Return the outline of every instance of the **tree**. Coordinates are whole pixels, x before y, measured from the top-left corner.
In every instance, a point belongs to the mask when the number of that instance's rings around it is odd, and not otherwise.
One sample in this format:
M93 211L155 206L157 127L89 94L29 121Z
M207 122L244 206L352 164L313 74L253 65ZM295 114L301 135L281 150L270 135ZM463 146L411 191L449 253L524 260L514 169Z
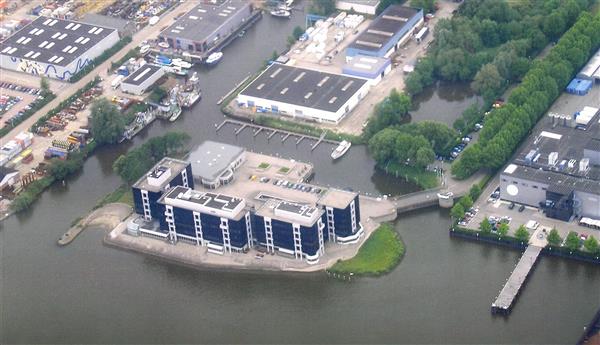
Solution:
M435 0L410 0L410 5L411 7L422 8L425 13L431 13L435 11Z
M67 176L72 174L80 169L83 164L83 157L81 153L75 153L71 154L69 158L65 160L58 159L56 158L51 160L48 168L49 174L57 180L64 180Z
M477 73L471 85L472 89L480 95L481 95L488 101L493 100L500 92L502 88L505 84L505 80L500 74L497 69L495 65L491 64L485 64Z
M598 242L594 236L592 235L590 235L584 242L584 248L589 252L593 254L597 254L599 251L599 246Z
M470 188L469 195L471 198L474 201L478 199L482 192L480 187L479 184L476 183Z
M388 127L401 124L405 119L411 106L411 99L407 95L399 93L396 89L392 89L389 95L383 100L375 106L374 113L367 126L365 129L364 135L368 138L370 138L378 132Z
M550 245L554 246L558 246L561 244L562 240L556 228L553 228L549 233L547 237L547 241Z
M497 231L500 237L502 237L506 236L509 231L509 225L505 223L501 223L498 227L498 229Z
M41 80L40 81L40 85L41 95L45 96L51 93L49 82L47 78L48 77L42 76Z
M304 29L300 26L296 26L293 30L292 36L293 36L295 40L297 40L301 37L304 32Z
M492 229L492 226L488 220L488 218L486 217L480 222L479 227L480 231L484 233L490 233Z
M576 232L572 231L570 231L567 236L565 240L566 247L571 251L573 251L577 250L580 246L580 240Z
M101 98L93 103L91 110L91 125L92 135L98 144L115 144L122 136L125 129L125 119L116 107L106 98Z
M421 147L416 151L415 164L417 166L423 168L427 167L427 166L435 161L435 154L432 148L431 147L427 147L423 146L425 147Z
M473 201L469 195L465 195L460 199L460 203L462 204L465 210L466 210L470 209L473 205Z
M526 242L528 241L530 237L530 233L529 233L524 225L521 225L517 230L515 233L515 237L520 241L522 242Z
M463 206L459 203L456 203L452 208L450 212L451 215L454 220L458 221L458 220L463 218L465 214L465 210Z

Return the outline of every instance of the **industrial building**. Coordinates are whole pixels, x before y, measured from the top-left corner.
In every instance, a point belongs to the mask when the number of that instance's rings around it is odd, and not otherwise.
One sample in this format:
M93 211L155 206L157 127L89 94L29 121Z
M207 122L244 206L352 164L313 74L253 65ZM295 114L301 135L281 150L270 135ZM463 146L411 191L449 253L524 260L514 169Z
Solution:
M367 95L370 85L366 79L334 74L274 63L264 71L251 83L237 95L237 102L240 107L245 107L257 112L269 112L284 116L320 122L336 124L352 111L359 101Z
M0 53L0 67L39 76L44 76L61 80L68 80L106 50L110 48L120 40L117 30L100 26L87 24L74 21L57 19L45 17L39 17L32 22L13 34L2 43L2 49Z
M245 150L240 147L227 144L210 141L204 141L197 149L190 153L189 160L192 166L194 181L200 185L210 189L215 189L232 181L234 172L245 160Z
M166 158L158 164L145 176L133 186L135 210L145 220L129 222L128 234L149 236L167 241L173 244L182 241L206 248L207 252L221 255L233 252L244 252L256 246L269 253L276 253L312 264L317 263L326 250L326 242L334 244L356 244L364 234L360 215L358 194L334 189L325 190L306 184L289 184L265 183L266 175L259 182L253 174L266 168L257 168L258 162L279 167L283 164L297 165L297 162L247 152L240 148L245 155L250 155L249 160L240 160L242 166L234 173L240 176L219 187L194 185L189 176L196 176L196 168L202 169L199 162L187 162ZM229 145L221 152L231 152L231 155L211 154L213 158L203 161L205 165L214 164L222 167L230 164L239 151ZM218 143L205 143L198 152L223 145ZM287 166L295 177L302 174L306 168L296 171L294 167ZM224 162L217 162L222 157Z
M577 75L577 78L591 81L595 83L600 83L600 49L599 49Z
M384 10L378 17L374 19L366 30L359 34L357 38L346 48L346 57L347 61L358 55L362 55L388 58L401 46L410 38L416 28L420 26L424 21L423 10L414 8L397 5L391 5Z
M392 67L390 59L377 57L358 55L344 65L342 73L349 76L368 79L371 86L377 85L384 77L384 76L390 72Z
M122 82L120 86L123 92L135 95L141 95L153 86L160 78L166 74L165 69L157 65L146 63L140 67L126 78Z
M336 0L336 8L342 11L351 11L371 15L375 15L378 5L379 7L380 0Z
M584 217L600 220L600 123L598 119L598 109L586 106L572 116L550 113L548 118L544 119L547 123L544 129L538 133L526 147L500 175L500 188L501 198L508 201L540 208L548 217L567 221L573 218Z
M182 16L173 24L161 32L158 37L159 41L168 43L171 48L184 51L193 56L205 56L216 46L251 20L256 14L251 2L240 0L215 0L213 1L204 1Z

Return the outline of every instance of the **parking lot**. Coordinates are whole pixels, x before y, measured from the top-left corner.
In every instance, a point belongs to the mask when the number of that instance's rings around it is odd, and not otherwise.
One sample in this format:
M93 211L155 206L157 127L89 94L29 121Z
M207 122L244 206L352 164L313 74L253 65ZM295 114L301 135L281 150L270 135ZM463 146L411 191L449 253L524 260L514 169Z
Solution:
M579 225L577 219L570 222L565 222L555 219L547 218L543 212L538 208L516 204L511 208L511 202L504 201L492 196L497 187L498 189L498 183L490 183L473 207L478 210L477 214L474 216L463 226L470 229L478 230L482 220L490 218L507 221L510 228L509 234L514 234L518 227L526 224L532 220L538 223L540 228L549 230L553 228L557 229L563 240L571 230L586 236L593 235L596 239L600 238L600 230L598 230Z
M40 92L40 89L26 87L10 83L0 81L0 98L2 102L6 101L5 105L0 106L4 111L0 116L0 128L2 128L8 124L10 124L10 119L16 119L19 113L27 110L31 103L36 100Z

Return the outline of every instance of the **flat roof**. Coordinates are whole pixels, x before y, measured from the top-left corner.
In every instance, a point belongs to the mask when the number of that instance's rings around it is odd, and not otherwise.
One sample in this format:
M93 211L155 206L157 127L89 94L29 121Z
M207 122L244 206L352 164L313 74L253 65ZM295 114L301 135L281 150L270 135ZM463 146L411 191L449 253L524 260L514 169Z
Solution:
M270 100L332 112L337 112L367 81L366 79L334 74L274 63L240 93L242 95Z
M75 60L107 36L116 31L115 29L68 20L64 20L40 16L5 40L2 44L1 55L60 66L66 66Z
M344 65L343 70L344 74L354 75L362 77L365 76L372 77L376 77L380 75L391 63L390 59L386 58L369 56L360 55L356 55L348 62Z
M366 6L377 6L380 2L380 0L338 0L341 2L358 4Z
M419 9L398 5L390 5L376 18L372 21L368 28L363 31L348 47L351 48L372 51L377 51L384 47L392 38L395 34L402 30L413 17L417 15L420 11Z
M263 217L267 217L278 220L290 223L296 223L302 226L311 227L316 223L323 213L323 211L316 207L311 205L282 200L269 200L256 210L256 214Z
M158 192L165 189L164 188L169 184L173 177L178 175L187 168L188 163L184 161L166 157L160 161L148 172L141 177L138 181L134 183L133 187L153 192ZM161 178L166 171L166 169L170 169L170 178ZM162 182L158 184L154 182Z
M211 141L206 141L191 153L188 159L191 162L192 166L193 175L201 177L203 179L212 181L219 177L229 166L231 162L232 162L246 150L241 147L228 144Z
M600 71L600 48L590 59L586 64L581 70L578 75L584 75L588 77L594 76L595 72Z
M229 20L232 16L245 9L250 5L249 2L238 0L213 0L212 2L206 1L198 5L179 18L176 22L160 33L160 36L172 38L181 38L199 42L204 40L221 26Z
M160 71L163 67L153 64L146 63L131 74L127 78L123 80L123 83L133 85L140 85L152 76Z
M354 200L357 195L357 193L335 189L328 189L326 193L321 197L318 203L325 206L328 206L339 209L344 209Z
M600 194L600 184L598 181L586 178L585 177L573 176L562 173L540 169L533 168L515 164L517 166L510 171L504 171L503 175L515 176L514 177L551 185L563 185L559 189L563 191L568 189L596 194Z
M231 196L218 193L206 192L201 192L187 187L179 186L172 188L159 199L159 202L169 205L203 213L237 220L241 218L243 208L245 207L245 201L241 198Z

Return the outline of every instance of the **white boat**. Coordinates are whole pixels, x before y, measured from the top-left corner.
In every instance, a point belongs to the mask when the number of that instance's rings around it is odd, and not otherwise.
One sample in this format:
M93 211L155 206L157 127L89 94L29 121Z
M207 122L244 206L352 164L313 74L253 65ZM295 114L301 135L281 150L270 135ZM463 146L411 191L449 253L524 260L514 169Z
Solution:
M155 25L159 22L160 18L161 17L155 16L154 16L150 18L148 22L151 26Z
M150 51L150 47L151 49L150 45L142 45L140 48L140 53L141 55L145 55L149 53Z
M206 64L209 65L213 65L218 63L223 56L223 53L221 52L217 52L210 54L205 61Z
M278 8L271 11L270 14L275 17L286 18L290 18L291 16L291 15L290 11L283 9Z
M345 140L341 142L340 143L336 149L332 152L331 156L334 160L339 158L343 156L348 150L351 146L351 143Z
M179 66L164 66L166 67L162 67L169 73L172 73L179 76L186 76L188 73L188 71L184 69Z
M172 114L170 118L169 119L170 122L173 122L178 119L179 116L181 115L182 111L181 107L178 105L176 105L172 110Z
M172 59L172 64L175 66L182 67L180 68L188 69L192 68L193 65L189 62L186 61L179 58L175 58L177 59Z

